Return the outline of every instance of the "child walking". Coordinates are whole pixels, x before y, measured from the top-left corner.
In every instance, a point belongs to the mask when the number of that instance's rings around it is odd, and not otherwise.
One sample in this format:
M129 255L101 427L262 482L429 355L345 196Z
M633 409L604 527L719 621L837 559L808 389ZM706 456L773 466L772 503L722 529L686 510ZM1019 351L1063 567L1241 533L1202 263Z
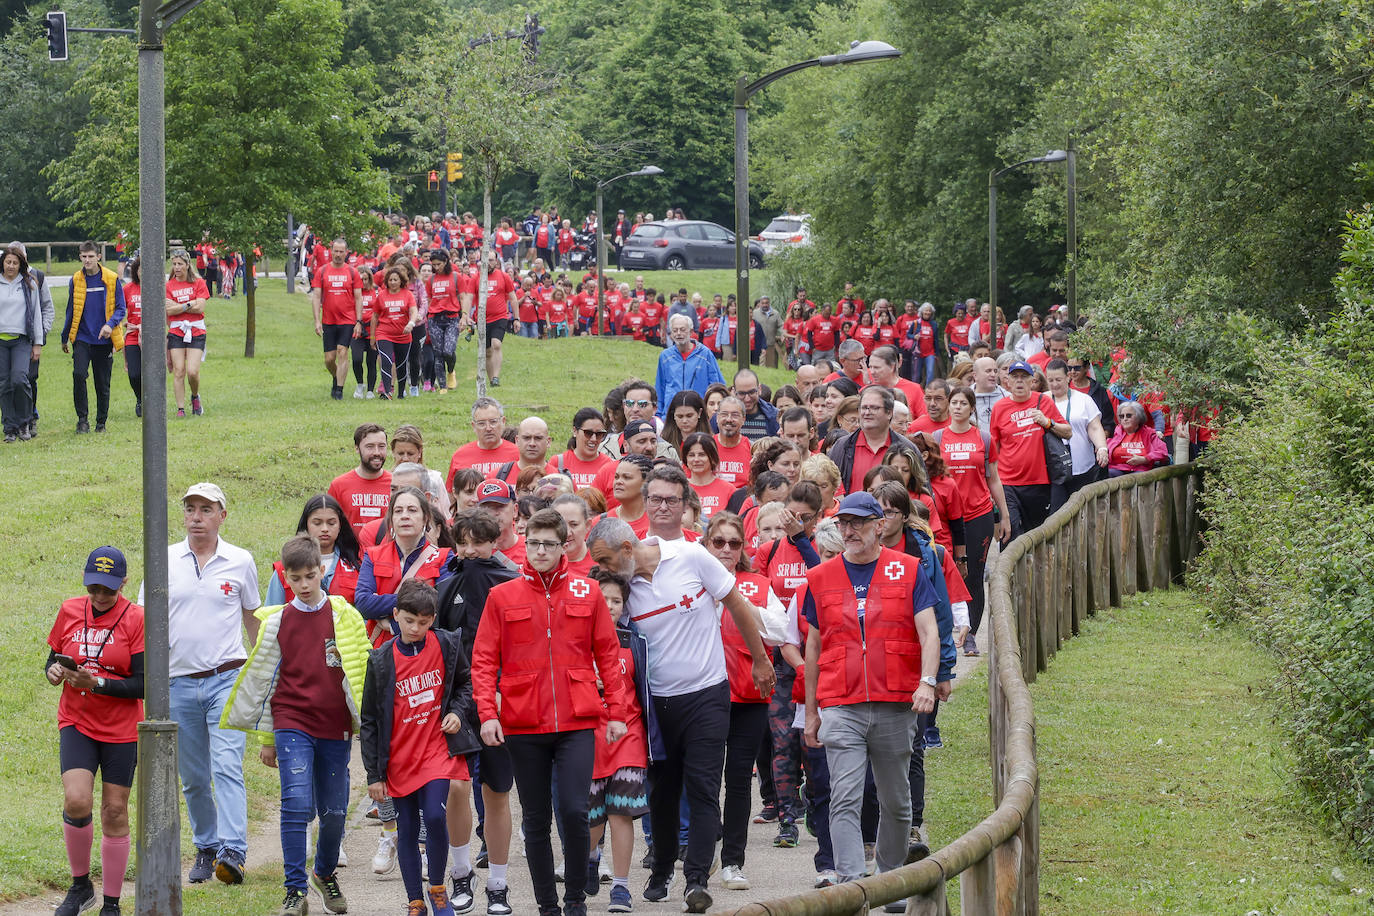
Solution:
M281 789L280 832L286 888L280 916L306 916L309 911L307 890L319 893L325 914L346 914L348 905L335 876L349 800L349 762L353 735L360 725L358 699L370 646L362 617L345 598L324 593L325 566L316 540L300 534L284 544L281 555L284 580L294 596L287 604L260 608L255 614L261 622L259 637L237 679L223 713L221 727L241 729L259 736L261 762L279 770ZM307 869L307 828L317 815L320 823L312 867Z
M469 668L457 634L433 629L438 603L434 587L409 578L397 590L394 620L399 633L368 655L360 735L369 794L377 802L388 796L394 801L398 823L397 855L408 902L407 916L426 916L426 895L434 916L454 916L444 883L449 848L445 809L451 780L469 780L465 754L477 750ZM424 885L418 848L421 820L426 832L428 892Z

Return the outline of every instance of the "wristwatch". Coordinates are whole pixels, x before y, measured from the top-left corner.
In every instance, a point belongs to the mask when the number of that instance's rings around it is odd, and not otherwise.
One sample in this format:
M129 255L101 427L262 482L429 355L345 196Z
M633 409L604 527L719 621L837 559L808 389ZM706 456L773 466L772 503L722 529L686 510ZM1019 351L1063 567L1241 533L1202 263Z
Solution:
M96 690L103 690L106 685L106 679L103 677L96 677Z
M937 686L937 682L935 676L925 676L920 679L921 684L935 689Z

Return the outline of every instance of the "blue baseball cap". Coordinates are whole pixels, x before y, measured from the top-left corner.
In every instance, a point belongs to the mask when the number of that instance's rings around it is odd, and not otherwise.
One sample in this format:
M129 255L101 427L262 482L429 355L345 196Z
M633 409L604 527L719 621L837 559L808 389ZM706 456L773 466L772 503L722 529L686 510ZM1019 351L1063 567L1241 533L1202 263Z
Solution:
M122 586L127 575L127 565L124 555L117 549L111 546L103 546L93 550L89 555L84 569L83 585L97 585L116 591Z
M1007 370L1008 374L1016 372L1023 372L1033 377L1036 373L1036 369L1026 361L1023 360L1012 363Z
M842 501L836 513L836 517L846 516L869 519L884 519L884 512L879 502L869 492L858 492L846 496Z

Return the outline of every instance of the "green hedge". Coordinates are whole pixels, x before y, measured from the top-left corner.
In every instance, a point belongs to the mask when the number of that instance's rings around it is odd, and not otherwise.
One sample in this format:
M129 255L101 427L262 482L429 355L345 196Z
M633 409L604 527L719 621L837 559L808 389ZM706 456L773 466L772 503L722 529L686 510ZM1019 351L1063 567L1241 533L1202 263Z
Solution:
M1346 226L1345 268L1336 280L1343 307L1325 327L1302 338L1259 347L1264 379L1243 419L1229 424L1207 454L1213 473L1207 493L1208 545L1196 581L1217 618L1240 623L1279 657L1281 677L1277 715L1288 730L1299 760L1301 778L1317 805L1366 858L1374 858L1374 359L1374 215L1367 209L1351 216Z

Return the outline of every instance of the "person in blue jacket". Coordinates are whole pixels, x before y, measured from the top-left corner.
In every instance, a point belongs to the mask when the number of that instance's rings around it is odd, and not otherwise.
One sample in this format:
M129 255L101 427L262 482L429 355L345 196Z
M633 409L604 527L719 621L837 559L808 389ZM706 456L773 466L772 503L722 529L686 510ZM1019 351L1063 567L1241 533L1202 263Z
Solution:
M674 395L683 390L693 390L704 397L707 388L714 383L724 384L723 374L712 352L692 338L692 322L685 315L675 314L669 318L669 336L673 346L665 349L659 359L656 378L658 416L662 417Z

